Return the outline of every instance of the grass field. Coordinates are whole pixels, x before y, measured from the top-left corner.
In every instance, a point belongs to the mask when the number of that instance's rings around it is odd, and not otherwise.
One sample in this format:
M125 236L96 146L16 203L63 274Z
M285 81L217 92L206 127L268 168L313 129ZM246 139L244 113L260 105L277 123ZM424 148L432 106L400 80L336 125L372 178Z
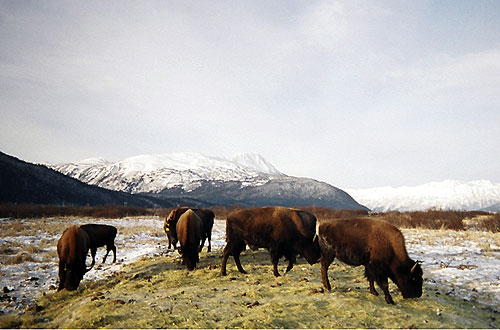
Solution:
M227 277L220 276L220 250L209 253L202 252L200 262L194 271L188 272L176 257L170 256L147 257L123 267L121 271L113 274L102 280L84 283L76 292L63 291L59 292L51 291L45 294L22 315L12 315L0 316L0 327L47 328L500 328L500 315L489 307L469 302L446 294L433 287L424 287L424 295L418 299L404 300L391 281L390 288L396 305L386 305L383 296L371 296L361 267L354 268L341 264L331 264L329 273L333 288L331 292L323 292L319 264L310 266L301 259L289 273L277 278L273 276L268 252L264 250L248 251L242 255L242 263L248 274L240 274L235 267L233 259L229 259ZM280 272L284 272L286 264L283 260L280 266Z

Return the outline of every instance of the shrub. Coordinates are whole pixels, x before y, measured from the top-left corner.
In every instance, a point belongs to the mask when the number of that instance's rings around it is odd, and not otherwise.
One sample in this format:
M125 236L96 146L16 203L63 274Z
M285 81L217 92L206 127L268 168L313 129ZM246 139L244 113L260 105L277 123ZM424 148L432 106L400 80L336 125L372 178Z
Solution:
M500 232L500 213L497 213L489 217L486 218L481 221L481 228L486 231L490 231L491 232L496 233Z
M0 204L0 217L17 218L38 218L60 216L60 217L69 216L89 217L98 218L121 218L129 216L149 216L155 214L155 210L131 206L125 206L109 205L90 207L86 206L82 207L70 206L57 206L47 205L25 204L16 204L9 203L5 204Z

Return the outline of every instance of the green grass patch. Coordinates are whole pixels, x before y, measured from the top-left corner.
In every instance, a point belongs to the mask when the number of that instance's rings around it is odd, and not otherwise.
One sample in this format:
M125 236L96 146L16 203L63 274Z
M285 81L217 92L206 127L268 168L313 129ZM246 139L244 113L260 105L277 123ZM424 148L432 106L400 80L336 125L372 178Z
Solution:
M36 302L36 306L22 316L14 318L8 315L0 317L0 327L47 328L481 328L500 327L497 313L490 307L464 301L447 295L429 287L425 287L422 298L407 300L403 299L394 284L389 284L396 306L386 304L383 295L377 297L369 294L368 283L363 276L363 268L332 264L329 271L333 289L329 293L322 290L319 264L310 266L301 259L288 274L277 278L273 276L269 254L265 251L249 251L241 256L242 264L248 274L241 274L237 271L233 258L229 259L227 276L220 276L221 251L201 254L201 261L195 270L190 272L174 257L146 258L124 267L122 271L100 281L87 283L74 292L64 291L47 293ZM280 264L280 271L284 273L285 261Z

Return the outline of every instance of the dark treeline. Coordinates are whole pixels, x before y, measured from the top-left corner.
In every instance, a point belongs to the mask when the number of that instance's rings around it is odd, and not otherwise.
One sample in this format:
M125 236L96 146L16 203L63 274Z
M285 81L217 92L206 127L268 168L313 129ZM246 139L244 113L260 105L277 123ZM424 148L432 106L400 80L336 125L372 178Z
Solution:
M78 217L105 218L113 218L113 219L131 216L152 216L157 215L157 209L150 209L132 206L118 206L114 205L92 206L58 206L50 205L28 204L14 204L9 203L5 204L0 204L0 218L32 218L55 217L75 216Z
M318 219L337 219L367 216L380 217L400 228L448 229L455 230L465 230L471 227L480 230L495 232L500 232L500 213L493 214L479 211L456 211L434 210L407 212L399 212L369 213L363 210L342 210L311 206L299 208L314 213ZM8 204L0 204L0 218L34 218L71 216L97 218L120 218L138 216L156 216L163 218L169 214L172 208L153 209L130 206L119 206L113 205L77 207L73 206L60 206L29 204ZM225 219L228 213L237 207L212 207L217 219ZM474 221L479 216L484 216L480 220ZM467 223L474 220L472 225Z

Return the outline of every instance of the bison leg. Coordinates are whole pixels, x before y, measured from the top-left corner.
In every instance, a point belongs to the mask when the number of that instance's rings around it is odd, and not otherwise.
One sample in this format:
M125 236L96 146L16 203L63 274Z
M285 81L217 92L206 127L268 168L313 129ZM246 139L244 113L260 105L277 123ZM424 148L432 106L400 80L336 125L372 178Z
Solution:
M107 257L110 251L113 251L113 256L114 256L113 260L113 264L116 260L116 248L114 244L113 245L109 244L110 245L106 245L107 250L102 262L103 263L105 263Z
M105 263L105 261L110 251L110 249L107 245L107 248L106 253L103 259L102 263Z
M385 279L381 279L377 280L377 283L383 291L385 296L385 299L388 304L394 304L394 302L389 292L388 286L389 288L388 280L386 277Z
M288 259L289 263L286 269L286 273L288 273L293 267L294 263L296 263L296 256L292 254L293 255L289 255L285 257Z
M333 259L327 258L323 256L321 256L320 261L321 267L322 281L323 285L327 290L331 290L331 286L328 277L328 268L331 263L332 263Z
M376 296L378 296L379 295L374 286L374 280L372 279L370 280L369 281L370 293Z
M211 250L211 235L210 233L207 237L208 241L208 245L207 252L210 252Z
M247 273L242 267L240 260L240 252L237 252L239 253L233 255L236 265L239 271L240 272L244 274L248 274Z
M223 253L223 257L221 267L221 273L222 277L227 275L226 268L228 258L230 254L230 253L226 246L224 249ZM244 274L248 274L247 273L243 268L241 264L239 256L239 252L233 254L233 257L235 261L237 267L240 272Z
M168 244L168 248L170 251L172 244L172 239L170 234L169 233L168 231L167 234Z
M280 256L272 250L270 252L271 257L271 261L273 265L273 272L275 277L279 277L280 275L278 271L278 264Z
M65 266L66 268L66 263L62 260L60 260L59 263L59 285L57 291L64 289L64 284L66 280L66 271Z
M366 266L365 267L365 275L367 278L369 282L370 293L376 296L378 296L379 295L374 286L375 277L374 276L371 270Z
M205 235L202 239L201 244L199 246L198 250L199 254L201 252L203 247L205 243L206 238Z
M222 276L226 276L227 275L226 268L227 260L229 256L228 245L226 245L223 251L223 255L221 267L221 274Z
M95 257L97 249L98 248L92 247L91 250L91 254L92 260L91 264L89 268L89 271L95 264Z
M227 260L230 255L232 255L235 261L237 267L240 272L244 274L248 274L247 273L243 268L241 264L240 259L239 257L241 252L245 250L246 245L243 241L237 242L232 241L227 243L223 251L223 258L221 266L221 275L225 276L226 274L226 270Z

